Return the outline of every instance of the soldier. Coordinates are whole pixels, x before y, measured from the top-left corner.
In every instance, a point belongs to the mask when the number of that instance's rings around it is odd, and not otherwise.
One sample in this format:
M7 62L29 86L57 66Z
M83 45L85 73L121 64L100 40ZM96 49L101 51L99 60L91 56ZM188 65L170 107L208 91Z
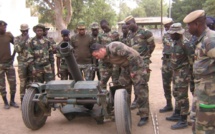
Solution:
M93 39L93 43L98 43L99 28L99 24L97 22L93 22L91 25L91 32L92 34L91 35ZM100 73L98 69L99 66L98 59L94 59L93 58L96 69L93 70L95 70L93 74L93 81L95 78L95 74L97 74L97 77L99 81L100 79Z
M15 103L14 98L15 100L16 86L16 79L15 70L13 66L13 62L15 54L15 50L11 56L11 52L10 43L14 44L13 39L14 39L13 35L9 32L6 32L7 23L1 20L0 21L0 59L0 90L4 103L4 109L9 109L11 105L12 106L16 108L19 108L19 106ZM7 99L7 95L5 81L5 74L9 83L10 89L10 96L11 94L10 102L10 106L8 103Z
M172 103L171 87L172 77L172 71L170 57L171 59L171 50L172 40L170 36L167 32L172 24L173 24L173 22L172 18L169 18L163 21L163 23L164 27L166 31L162 39L163 45L163 50L162 55L163 53L162 62L162 69L161 67L162 77L164 93L166 100L166 106L159 110L160 113L171 111L173 110Z
M140 119L138 126L142 126L146 124L148 122L149 110L148 94L148 90L145 90L147 85L146 83L147 83L145 75L147 74L143 64L143 62L138 52L131 48L120 42L113 42L105 46L97 43L93 44L91 48L92 54L95 58L103 60L104 65L105 64L115 64L121 67L122 69L119 80L120 84L126 86L126 89L130 88L131 84L135 85L134 86L135 93L138 97L137 100L137 104L139 109ZM107 67L109 66L105 66L103 67ZM101 83L103 82L102 80Z
M137 27L139 26L136 23L135 18L134 20L133 16L129 16L124 20L129 29L128 39L129 45L127 46L130 46L137 51L138 51L144 62L145 67L146 66L148 74L146 80L147 78L147 82L149 81L150 73L151 69L150 71L149 65L151 62L150 60L151 54L154 50L155 46L154 38L151 32L148 30ZM135 109L136 107L136 102L137 96L135 96L135 98L131 106L131 109ZM148 86L146 86L147 89L145 90L148 90ZM131 90L129 93L131 94Z
M128 34L129 30L127 25L125 24L123 24L122 27L122 35L120 37L120 41L125 44L128 45L130 45L128 41Z
M52 48L50 44L50 41L45 37L43 35L45 31L45 26L39 24L33 27L36 34L36 36L32 38L27 41L28 51L28 59L27 61L30 66L31 66L33 75L33 81L36 82L42 82L40 83L51 81L49 80L54 80L54 76L51 64L53 60L53 53Z
M205 11L203 10L195 10L187 15L184 19L183 22L187 24L189 32L189 33L197 37L197 41L195 45L195 59L193 67L193 71L195 80L195 88L192 106L191 111L191 118L193 121L193 134L214 134L215 132L215 106L214 108L215 101L214 97L215 89L215 67L214 69L215 63L215 32L211 30L206 26L206 22Z
M173 70L173 95L175 98L175 110L172 116L166 118L166 120L173 121L178 121L176 124L171 126L171 129L179 129L187 127L187 117L189 109L188 88L190 77L190 66L194 62L190 62L191 60L189 59L193 59L193 54L192 49L189 43L189 42L190 41L183 37L184 30L182 27L181 23L174 23L167 32L170 34L171 38L173 41L171 51L171 61L172 65L171 66Z
M26 87L27 85L31 83L31 74L32 70L30 70L29 66L26 61L27 61L27 49L26 43L29 38L28 30L29 30L28 24L21 24L20 28L21 34L21 35L16 37L14 41L14 49L18 54L17 61L18 59L18 71L20 82L20 94L21 104L25 93Z
M63 42L68 42L69 44L70 40L70 31L66 29L65 29L61 31L61 34L63 39L59 44L57 47L57 51L56 55L57 59L57 74L60 79L61 77L61 80L72 80L72 76L68 69L66 62L64 58L64 57L61 56L59 48L60 46Z
M215 30L215 18L210 17L206 17L206 23L208 27L212 30Z
M92 63L93 65L93 58L90 52L90 46L92 45L93 41L92 37L88 34L86 32L86 26L84 21L79 21L77 25L77 27L78 33L76 34L71 37L71 45L73 46L74 50L74 55L78 64L78 66L82 73L86 81L87 80L92 80L93 78Z

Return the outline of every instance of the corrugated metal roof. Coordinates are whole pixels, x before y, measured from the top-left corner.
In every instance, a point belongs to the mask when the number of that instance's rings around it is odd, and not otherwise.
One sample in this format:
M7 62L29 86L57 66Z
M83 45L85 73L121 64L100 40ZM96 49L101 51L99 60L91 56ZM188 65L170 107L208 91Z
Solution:
M145 17L141 18L135 18L136 23L139 24L161 24L161 17ZM124 19L123 21L118 22L119 26L120 25L124 23ZM163 17L163 20L169 18L167 17Z

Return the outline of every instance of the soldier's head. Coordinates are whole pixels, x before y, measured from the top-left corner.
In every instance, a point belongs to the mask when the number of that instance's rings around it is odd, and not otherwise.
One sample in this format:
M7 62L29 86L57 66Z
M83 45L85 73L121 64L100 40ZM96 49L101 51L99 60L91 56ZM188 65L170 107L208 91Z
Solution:
M206 17L206 24L211 30L215 30L215 19L211 17Z
M129 16L124 19L125 24L129 27L127 28L133 32L135 32L136 31L138 27L135 20L133 16Z
M99 24L97 22L93 22L90 26L91 27L91 31L93 36L97 36L99 33Z
M129 30L127 25L125 24L123 24L122 27L122 33L127 35Z
M170 35L172 40L178 40L182 38L183 36L184 31L185 31L182 27L181 23L174 23L169 27L171 28L167 31Z
M98 43L94 43L90 48L90 50L93 56L97 59L104 59L105 55L106 57L107 52L105 46Z
M0 21L0 34L4 34L6 31L7 23L5 21L1 20Z
M86 25L84 21L79 21L77 25L77 31L80 36L81 36L85 35L86 29Z
M173 23L173 22L172 18L167 18L163 20L163 24L166 31L168 31L170 27Z
M187 24L188 29L189 33L198 37L203 33L207 26L206 25L206 20L205 11L203 10L196 10L190 13L184 18L183 22Z
M111 33L112 41L119 41L119 33L117 31L114 31Z
M20 26L20 30L23 36L29 35L28 34L29 28L28 24L21 24Z
M70 39L69 35L70 37L70 31L66 29L62 29L64 30L61 30L61 35L63 39L64 42L65 40L67 43Z
M45 26L45 31L43 35L43 36L47 36L48 34L49 29L51 29L47 26Z
M37 37L40 38L42 38L44 34L45 30L45 26L41 24L39 24L33 27L33 31L35 32Z
M111 31L111 29L108 22L104 19L100 21L100 26L102 30L106 33L107 33Z

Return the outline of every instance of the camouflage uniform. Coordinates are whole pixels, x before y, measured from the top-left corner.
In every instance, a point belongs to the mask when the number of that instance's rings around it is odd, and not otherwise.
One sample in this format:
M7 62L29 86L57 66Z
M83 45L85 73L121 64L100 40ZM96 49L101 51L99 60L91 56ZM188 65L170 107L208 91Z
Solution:
M120 37L120 42L121 42L129 46L130 47L131 47L128 40L128 37L124 37L122 34Z
M101 78L100 73L98 67L99 67L99 63L98 59L95 59L94 57L93 62L94 66L95 64L96 69L94 69L95 71L93 73L93 81L95 78L96 73L97 75L98 80L102 79ZM91 35L93 39L93 43L99 43L98 40L98 36L94 37L96 36Z
M215 32L211 30L207 27L206 29L201 35L198 39L198 40L196 44L195 56L195 61L193 67L194 74L195 78L195 88L193 102L191 112L191 118L196 121L195 122L195 134L214 134L215 132L215 112L214 108L210 109L205 109L200 107L200 104L213 105L215 104L215 98L214 100L215 94L215 67L214 69L215 63L215 54L214 56L215 50Z
M28 54L27 49L28 49L26 45L26 43L29 38L29 36L24 37L22 35L18 36L17 36L14 41L14 49L18 54L17 58L18 62L18 72L20 80L20 93L21 101L24 96L26 87L26 86L31 83L32 79L31 77L33 75L31 74L32 70L30 70L29 66L26 61L27 61L27 52Z
M54 80L54 76L51 64L54 60L53 57L53 52L51 47L50 44L49 40L46 39L48 38L43 37L40 39L36 38L38 37L33 37L27 41L28 51L28 60L27 62L32 65L33 71L33 79L35 82L39 82L43 83L45 81L47 82L51 80Z

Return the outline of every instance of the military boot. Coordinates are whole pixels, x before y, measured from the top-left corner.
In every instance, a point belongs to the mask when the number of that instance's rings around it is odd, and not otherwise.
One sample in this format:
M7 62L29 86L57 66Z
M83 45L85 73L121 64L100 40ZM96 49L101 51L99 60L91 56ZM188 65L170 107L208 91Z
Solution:
M180 110L175 110L173 114L171 115L173 116L167 117L166 116L166 120L171 121L177 121L181 119L180 114Z
M9 109L10 107L8 103L7 98L6 96L1 97L3 98L4 104L4 109Z
M163 108L158 111L161 113L168 112L173 110L172 102L171 99L167 99L167 105Z
M133 110L137 108L137 96L135 94L135 98L130 107L131 110Z
M171 126L171 129L176 130L174 129L179 129L186 128L188 126L187 119L187 115L181 115L181 117L179 121L174 125Z
M148 121L148 117L143 117L143 119L142 117L138 123L138 126L142 126L146 124Z
M14 107L15 108L19 108L19 106L15 103L14 98L15 98L15 94L11 94L10 106Z

